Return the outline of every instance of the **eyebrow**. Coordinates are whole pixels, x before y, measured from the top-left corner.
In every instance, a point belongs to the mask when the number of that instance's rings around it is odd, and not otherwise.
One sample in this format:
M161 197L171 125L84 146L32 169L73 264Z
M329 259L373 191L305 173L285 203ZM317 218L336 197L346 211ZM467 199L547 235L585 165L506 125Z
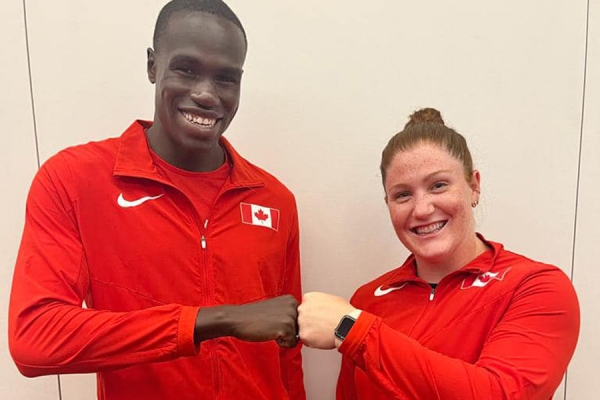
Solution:
M192 56L186 55L175 55L170 61L169 65L172 66L175 64L182 63L198 64L203 65L202 61ZM243 73L243 69L226 67L218 68L221 73L232 74L232 75L241 76Z
M453 171L447 170L438 170L428 174L424 177L423 181L427 181L436 176L442 174L446 173L450 173ZM410 186L407 184L402 182L402 183L395 184L390 187L390 189L404 188L405 187Z
M196 63L199 61L195 58L190 56L184 55L176 55L170 60L170 64L182 62L187 62Z
M437 175L445 173L450 173L453 171L447 170L437 170L439 171L435 171L425 176L425 180L427 180Z

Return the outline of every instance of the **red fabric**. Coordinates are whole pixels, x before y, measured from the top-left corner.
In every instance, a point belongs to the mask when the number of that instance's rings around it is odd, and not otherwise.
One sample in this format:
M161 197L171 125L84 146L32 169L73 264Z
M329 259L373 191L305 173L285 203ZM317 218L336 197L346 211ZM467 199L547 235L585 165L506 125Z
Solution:
M487 242L492 248L460 270L444 278L433 292L430 286L416 275L412 256L400 267L363 286L356 292L351 301L355 307L364 310L340 348L343 358L336 398L347 400L420 399L468 400L472 399L507 400L527 399L549 400L559 384L574 351L579 331L579 308L576 294L568 277L556 267L536 262L505 250L501 244ZM381 295L391 288L399 288Z
M149 149L152 157L157 167L159 173L180 190L192 201L202 221L206 221L210 213L211 208L219 192L229 176L231 169L227 160L216 170L208 172L194 172L183 170L169 164L163 160L151 149Z
M281 349L273 341L264 343L245 343L232 338L220 338L204 342L197 349L192 339L196 314L203 307L224 304L240 304L290 293L299 299L301 295L297 211L293 195L275 178L241 158L225 139L221 142L231 156L232 174L219 193L206 229L189 198L159 175L148 149L143 129L150 124L137 121L120 137L64 150L44 164L33 181L27 203L25 228L15 270L9 310L9 344L11 353L20 371L27 376L98 371L98 395L100 400L149 399L305 399L299 346L291 350ZM240 202L263 204L281 210L280 231L241 223ZM149 196L155 197L136 206L121 207L118 200L121 194L129 202ZM89 309L81 308L84 299ZM203 236L207 248L201 246Z

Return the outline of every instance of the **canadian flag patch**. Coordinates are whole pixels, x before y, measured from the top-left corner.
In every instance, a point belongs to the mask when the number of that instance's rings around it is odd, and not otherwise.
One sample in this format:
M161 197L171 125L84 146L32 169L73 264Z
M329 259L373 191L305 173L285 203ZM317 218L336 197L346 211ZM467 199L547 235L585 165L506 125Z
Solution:
M280 216L280 212L278 209L247 203L240 203L241 214L243 223L252 225L261 226L278 231Z
M492 281L494 280L501 281L503 280L506 274L511 268L506 269L506 270L498 272L491 272L489 271L481 274L468 277L464 279L461 285L461 289L466 289L474 287L478 287L479 288L484 287Z

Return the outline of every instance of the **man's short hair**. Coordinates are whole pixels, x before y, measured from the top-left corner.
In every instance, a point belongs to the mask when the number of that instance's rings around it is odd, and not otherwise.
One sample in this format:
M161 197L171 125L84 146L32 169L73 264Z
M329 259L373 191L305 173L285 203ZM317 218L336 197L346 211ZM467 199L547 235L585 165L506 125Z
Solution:
M211 14L225 19L235 24L242 32L247 46L247 40L245 31L240 21L234 12L221 0L172 0L165 5L161 10L158 16L155 27L153 38L153 46L156 51L158 43L163 32L165 31L168 21L172 14L179 12L202 12Z

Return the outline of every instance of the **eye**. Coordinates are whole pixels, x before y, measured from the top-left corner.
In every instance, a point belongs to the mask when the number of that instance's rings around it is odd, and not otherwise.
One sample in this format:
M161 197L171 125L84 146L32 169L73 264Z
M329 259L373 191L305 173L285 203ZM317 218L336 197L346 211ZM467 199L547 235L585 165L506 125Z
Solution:
M219 75L216 77L216 81L220 83L229 84L236 84L239 82L239 78L236 77L231 75Z
M190 76L194 75L194 71L190 68L186 66L179 66L173 69L176 71L176 72L186 76Z
M398 201L400 202L404 202L407 201L411 194L410 192L406 191L401 191L393 195L393 198Z
M448 183L446 182L436 182L431 186L431 190L435 192L439 192L444 190L448 185Z

